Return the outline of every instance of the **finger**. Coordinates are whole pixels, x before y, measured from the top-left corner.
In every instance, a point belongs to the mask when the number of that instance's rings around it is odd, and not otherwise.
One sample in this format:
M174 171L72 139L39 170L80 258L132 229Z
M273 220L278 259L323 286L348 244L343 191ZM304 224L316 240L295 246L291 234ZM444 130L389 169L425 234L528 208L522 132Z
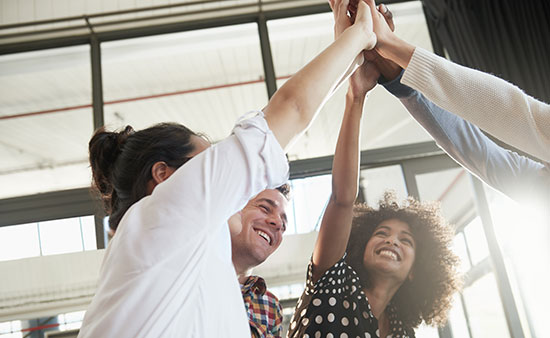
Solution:
M393 19L393 14L385 4L380 4L378 8L380 13L384 16L385 19L392 32L395 30L395 27Z
M360 2L363 2L367 4L370 8L371 10L375 10L376 9L376 5L374 0L363 0Z
M341 0L329 0L329 4L331 5L331 8L333 12L335 19L338 18L339 11L340 5Z
M334 11L334 0L328 0L329 5L331 10Z
M371 9L369 5L364 2L366 1L360 1L358 5L357 13L357 17L360 17L364 19L371 16Z
M346 15L347 17L347 9L349 4L349 0L343 0L340 2L339 9L339 17Z

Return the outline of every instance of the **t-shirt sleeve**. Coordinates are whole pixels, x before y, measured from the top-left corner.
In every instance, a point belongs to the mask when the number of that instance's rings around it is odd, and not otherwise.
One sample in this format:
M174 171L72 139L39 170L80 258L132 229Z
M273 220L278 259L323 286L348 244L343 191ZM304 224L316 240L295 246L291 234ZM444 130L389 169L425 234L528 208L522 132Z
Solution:
M178 219L184 219L188 226L186 231L193 231L189 228L195 226L197 231L207 230L203 228L224 226L228 218L246 203L250 198L264 189L277 187L287 181L289 169L285 154L269 127L261 111L246 114L238 120L230 136L202 152L182 166L166 181L156 187L149 202L155 205L155 210L161 210L176 225Z

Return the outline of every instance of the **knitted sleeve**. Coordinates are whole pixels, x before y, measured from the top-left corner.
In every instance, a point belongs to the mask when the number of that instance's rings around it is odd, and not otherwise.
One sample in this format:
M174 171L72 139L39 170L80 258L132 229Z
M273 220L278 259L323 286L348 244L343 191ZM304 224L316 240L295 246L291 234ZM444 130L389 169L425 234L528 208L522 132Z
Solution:
M439 106L473 123L495 137L544 161L550 162L550 105L530 97L517 87L495 76L458 65L425 50L417 47L405 72L401 82L421 92L430 100Z

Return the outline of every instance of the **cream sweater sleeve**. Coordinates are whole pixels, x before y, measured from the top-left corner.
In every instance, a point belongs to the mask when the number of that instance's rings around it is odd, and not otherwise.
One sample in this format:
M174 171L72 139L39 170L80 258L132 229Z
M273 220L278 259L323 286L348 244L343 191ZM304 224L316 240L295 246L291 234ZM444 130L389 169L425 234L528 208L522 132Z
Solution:
M550 105L530 97L517 87L495 76L458 65L425 50L417 47L403 76L402 83L419 91L437 105L473 123L495 137L517 148L550 163Z

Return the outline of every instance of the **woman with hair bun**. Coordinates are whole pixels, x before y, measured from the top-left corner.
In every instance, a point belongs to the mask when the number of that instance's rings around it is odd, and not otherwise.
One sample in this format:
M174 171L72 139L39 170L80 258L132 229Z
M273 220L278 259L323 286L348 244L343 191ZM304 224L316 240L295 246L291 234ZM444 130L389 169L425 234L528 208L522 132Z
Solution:
M120 132L97 131L90 141L90 160L95 186L104 199L110 219L110 227L117 230L106 251L96 294L86 313L79 337L248 337L250 333L245 309L231 258L231 244L227 220L254 195L265 189L279 186L288 179L288 164L283 151L305 130L359 53L374 46L376 41L368 6L360 5L356 20L337 40L285 83L275 94L264 109L238 121L229 137L212 146L194 132L178 124L162 124L134 132L130 126Z

